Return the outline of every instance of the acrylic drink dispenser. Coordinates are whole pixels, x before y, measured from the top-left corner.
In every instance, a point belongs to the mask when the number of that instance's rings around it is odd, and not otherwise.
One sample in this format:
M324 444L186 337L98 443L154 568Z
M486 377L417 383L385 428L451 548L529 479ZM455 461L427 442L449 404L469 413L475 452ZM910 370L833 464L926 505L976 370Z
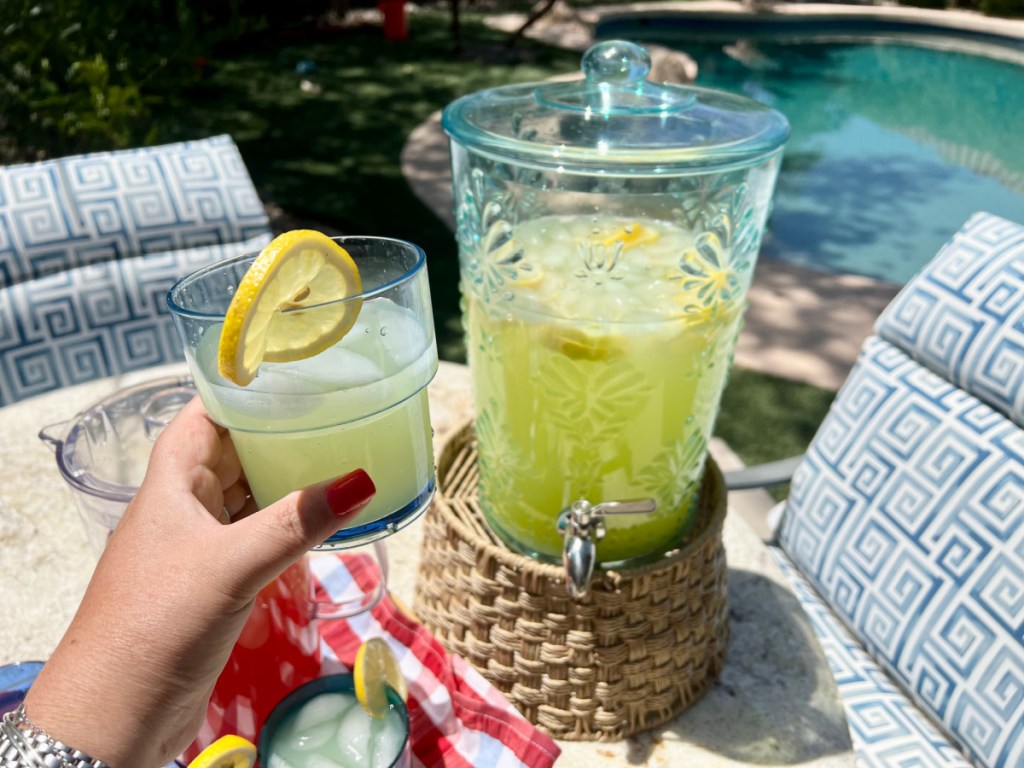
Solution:
M450 138L467 352L474 382L480 506L490 527L510 548L543 561L567 563L571 590L584 590L593 568L649 563L673 548L687 532L723 387L729 369L789 127L783 115L748 98L708 89L647 81L651 61L640 45L612 40L594 46L582 58L583 79L499 87L464 96L444 109L443 125Z

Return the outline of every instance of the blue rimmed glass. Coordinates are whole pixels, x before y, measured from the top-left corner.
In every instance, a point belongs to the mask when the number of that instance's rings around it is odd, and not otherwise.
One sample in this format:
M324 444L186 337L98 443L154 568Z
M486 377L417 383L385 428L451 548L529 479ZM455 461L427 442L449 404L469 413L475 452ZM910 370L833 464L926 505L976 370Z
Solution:
M212 418L229 429L257 504L263 508L295 489L364 468L378 487L375 498L354 520L318 548L337 549L359 546L389 535L416 519L426 508L434 492L434 463L426 387L436 372L438 363L424 251L411 243L387 238L343 237L335 241L351 255L359 270L362 292L298 311L309 313L337 313L358 302L357 323L340 341L311 358L290 362L262 363L253 382L241 388L217 373L217 351L224 318L239 282L258 254L249 254L211 265L177 282L167 298L198 390Z

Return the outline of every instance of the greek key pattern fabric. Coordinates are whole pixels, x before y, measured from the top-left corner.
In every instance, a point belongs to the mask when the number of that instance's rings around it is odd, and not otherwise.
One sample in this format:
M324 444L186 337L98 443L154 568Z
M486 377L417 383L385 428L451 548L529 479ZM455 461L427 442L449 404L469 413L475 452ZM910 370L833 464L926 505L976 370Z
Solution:
M858 768L892 768L896 766L927 766L931 768L972 768L965 757L894 682L836 617L781 549L774 547L769 549L792 587L814 631L831 669L846 715Z
M909 283L879 317L876 332L952 383L976 396L1024 427L1024 226L986 213L975 214L914 280Z
M96 263L146 254L242 241L269 231L268 220L237 147L228 135L203 140L114 152L97 153L0 168L0 287Z
M997 768L1024 766L1024 430L976 398L937 375L882 338L872 337L865 343L860 360L840 392L793 479L780 538L782 547L873 657L977 764Z
M270 240L267 234L245 242L179 250L93 264L0 288L0 406L51 390L185 359L166 302L166 294L175 281L203 266L228 257L259 250Z

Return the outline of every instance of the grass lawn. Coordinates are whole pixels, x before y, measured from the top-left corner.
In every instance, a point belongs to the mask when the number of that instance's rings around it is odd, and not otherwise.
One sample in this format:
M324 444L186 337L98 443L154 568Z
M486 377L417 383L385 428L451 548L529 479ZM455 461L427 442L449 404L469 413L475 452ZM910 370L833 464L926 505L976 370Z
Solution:
M232 134L262 195L292 214L326 224L349 234L379 234L414 240L427 251L439 344L444 359L464 360L459 314L457 252L452 234L411 192L400 173L399 154L409 132L436 110L464 93L515 81L533 81L579 68L578 55L523 40L511 54L504 48L505 36L489 30L472 14L463 18L464 53L453 55L447 14L424 12L410 16L411 40L401 42L384 41L377 27L356 28L317 35L261 36L217 53L209 79L168 105L160 116L161 140L194 138L222 132ZM831 401L833 393L736 369L728 386L717 432L749 463L802 452ZM319 93L301 91L296 67L302 62L314 70L304 76L322 89Z

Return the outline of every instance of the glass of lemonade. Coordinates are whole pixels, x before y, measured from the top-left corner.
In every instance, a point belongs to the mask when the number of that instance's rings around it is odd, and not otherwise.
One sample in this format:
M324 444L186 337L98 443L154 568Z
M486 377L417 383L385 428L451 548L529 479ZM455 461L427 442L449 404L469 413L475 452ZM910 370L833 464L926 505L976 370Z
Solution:
M377 237L343 237L334 239L354 260L362 284L359 293L288 311L326 316L357 307L355 323L341 339L308 358L286 362L262 362L251 383L240 387L218 373L218 350L228 308L241 280L259 254L248 254L206 267L179 281L167 296L199 394L212 418L229 429L257 505L263 508L294 490L362 468L368 472L378 489L375 497L359 515L318 549L338 549L361 545L389 535L418 517L427 507L435 489L431 428L426 387L436 372L438 363L424 251L409 242Z
M446 106L441 121L450 138L464 324L475 395L480 507L492 530L513 549L546 561L586 562L617 567L646 563L681 545L692 525L708 447L742 318L788 130L784 116L743 96L649 80L651 59L638 44L612 40L599 43L583 54L581 79L501 86L465 96Z
M356 700L352 675L329 675L313 681L293 691L272 712L260 734L258 747L259 763L264 768L304 768L318 766L344 768L406 768L410 763L409 716L406 706L399 695L389 686L386 690L388 709L382 718L371 717Z

